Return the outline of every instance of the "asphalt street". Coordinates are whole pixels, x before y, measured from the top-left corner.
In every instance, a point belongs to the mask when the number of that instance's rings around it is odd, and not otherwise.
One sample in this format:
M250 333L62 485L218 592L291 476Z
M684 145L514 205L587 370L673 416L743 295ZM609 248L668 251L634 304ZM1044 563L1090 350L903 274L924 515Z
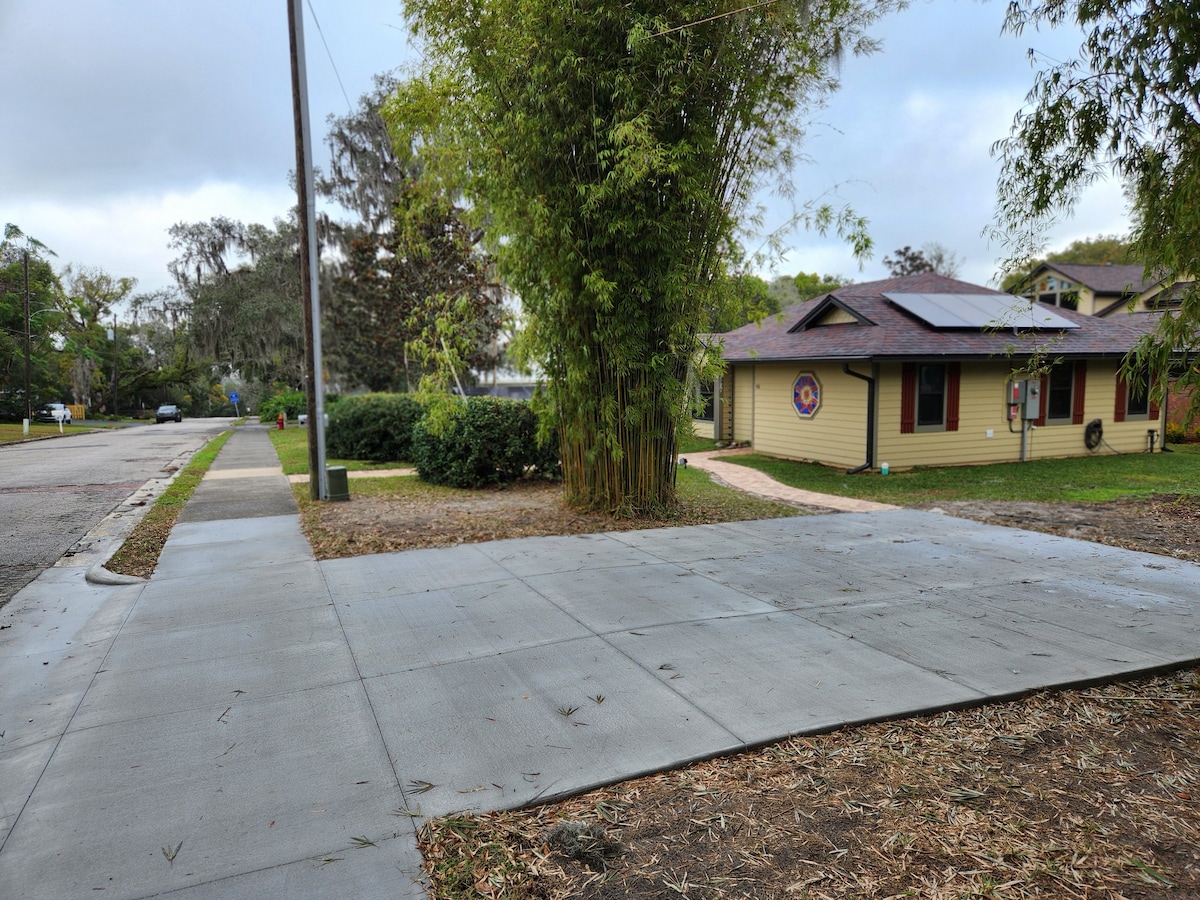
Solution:
M71 552L98 523L126 503L131 516L137 513L192 455L233 420L223 418L186 420L180 424L138 425L117 429L68 433L60 437L0 445L0 608L40 573Z

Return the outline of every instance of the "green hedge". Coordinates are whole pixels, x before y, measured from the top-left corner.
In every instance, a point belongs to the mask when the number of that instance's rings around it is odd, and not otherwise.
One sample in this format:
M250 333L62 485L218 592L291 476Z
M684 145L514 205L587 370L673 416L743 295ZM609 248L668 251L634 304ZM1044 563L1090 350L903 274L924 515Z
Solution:
M264 424L274 423L279 413L283 412L289 422L294 422L299 415L306 412L307 406L307 398L305 392L292 390L279 393L265 400L260 403L258 413L260 421Z
M414 426L422 416L423 408L411 395L377 393L342 397L329 413L326 434L327 453L331 458L361 460L377 462L408 461L413 459L412 439Z
M531 471L549 477L558 477L559 471L557 439L540 448L537 441L538 423L536 415L527 402L489 397L471 397L454 415L451 427L439 436L431 432L425 419L418 423L413 432L413 459L420 477L427 482L461 488L480 487L515 481Z

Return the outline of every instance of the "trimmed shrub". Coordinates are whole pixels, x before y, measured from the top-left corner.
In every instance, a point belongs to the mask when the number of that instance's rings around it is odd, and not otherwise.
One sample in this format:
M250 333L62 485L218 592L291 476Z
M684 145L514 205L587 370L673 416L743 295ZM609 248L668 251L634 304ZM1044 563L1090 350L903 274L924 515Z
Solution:
M1166 442L1173 444L1181 444L1200 440L1200 432L1195 431L1189 432L1182 423L1176 422L1167 422L1166 427L1165 436Z
M328 455L333 458L371 461L376 462L409 461L413 459L412 439L414 426L424 413L421 404L409 394L375 393L342 397L329 412L326 433L326 446Z
M294 422L299 415L307 411L307 397L303 391L290 390L276 394L260 403L258 413L260 421L265 424L273 423L281 411L289 421Z
M557 439L540 448L537 441L538 419L527 402L480 396L471 398L454 413L450 427L441 434L433 434L426 419L419 422L413 431L413 460L422 479L431 483L461 488L480 487L516 481L531 470L553 477L558 469L558 447Z

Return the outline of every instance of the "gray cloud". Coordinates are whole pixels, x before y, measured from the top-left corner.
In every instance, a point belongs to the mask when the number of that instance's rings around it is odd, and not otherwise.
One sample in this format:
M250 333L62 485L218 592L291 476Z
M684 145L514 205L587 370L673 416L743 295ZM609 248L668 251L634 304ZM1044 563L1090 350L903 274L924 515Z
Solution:
M285 6L280 0L211 0L185 3L157 0L5 0L0 9L5 52L0 58L9 130L0 146L0 214L59 251L60 258L137 276L145 289L167 283L166 229L175 222L219 215L264 222L287 212L287 174L295 165ZM964 277L983 283L992 275L1000 250L988 247L979 232L991 221L996 167L987 148L1004 134L1033 77L1024 52L1032 44L1061 59L1078 43L1068 35L1032 34L1021 40L1001 37L1002 3L922 3L880 24L883 53L844 61L841 90L819 114L804 151L814 162L795 171L797 199L811 199L840 184L840 194L870 220L878 251L862 272L836 239L794 233L782 270L836 272L862 279L883 275L882 257L898 247L937 241L960 255ZM371 88L371 75L411 61L399 0L312 0L334 63L310 17L306 19L310 102L319 156L326 116L347 112L347 101L333 73L335 63L351 103ZM1055 230L1054 241L1125 229L1119 190L1112 185L1095 190L1074 219ZM777 196L764 192L768 223L786 218Z

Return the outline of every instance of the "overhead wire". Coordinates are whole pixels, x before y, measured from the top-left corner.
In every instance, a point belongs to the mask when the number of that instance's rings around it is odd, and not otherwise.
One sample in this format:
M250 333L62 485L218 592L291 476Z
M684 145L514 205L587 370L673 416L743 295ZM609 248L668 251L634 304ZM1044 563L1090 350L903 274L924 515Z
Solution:
M717 14L707 18L687 23L656 33L652 37L665 36L689 28L708 23L781 2L781 0L763 0L757 3L723 13Z
M353 114L353 106L349 98L341 78L337 67L319 21L312 5L312 0L306 0L306 4L315 25L320 36L325 49L336 79L345 99L349 111Z

